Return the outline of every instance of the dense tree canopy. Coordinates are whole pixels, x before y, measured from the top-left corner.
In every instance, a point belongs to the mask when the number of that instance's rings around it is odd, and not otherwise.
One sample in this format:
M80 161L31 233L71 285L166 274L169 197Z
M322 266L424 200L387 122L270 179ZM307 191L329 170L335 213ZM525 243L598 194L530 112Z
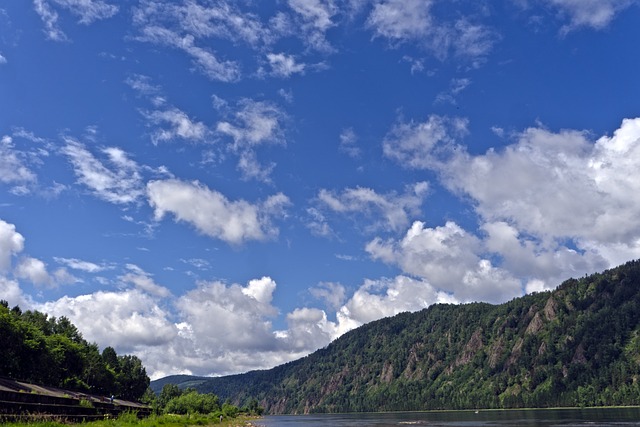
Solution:
M220 416L227 418L234 418L241 413L256 415L261 414L263 409L258 405L258 401L254 399L251 405L240 408L227 402L220 405L218 396L212 393L200 393L193 388L188 387L183 390L176 385L171 383L166 383L162 388L159 394L151 402L158 414L196 414L213 415L216 419Z
M37 311L22 312L18 306L10 309L6 301L0 301L0 375L18 380L57 387L106 395L114 395L125 400L137 400L142 397L149 385L149 379L141 362L137 357L129 355L118 356L112 347L105 348L101 354L97 345L86 341L78 329L65 317L56 318Z

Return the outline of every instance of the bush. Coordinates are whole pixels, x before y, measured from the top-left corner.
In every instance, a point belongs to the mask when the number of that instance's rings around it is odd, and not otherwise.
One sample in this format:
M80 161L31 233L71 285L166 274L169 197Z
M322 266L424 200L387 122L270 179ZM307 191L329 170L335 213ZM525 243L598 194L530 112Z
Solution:
M213 394L201 394L195 391L191 391L172 399L168 402L165 408L165 413L182 414L209 414L219 410L220 407L217 396Z

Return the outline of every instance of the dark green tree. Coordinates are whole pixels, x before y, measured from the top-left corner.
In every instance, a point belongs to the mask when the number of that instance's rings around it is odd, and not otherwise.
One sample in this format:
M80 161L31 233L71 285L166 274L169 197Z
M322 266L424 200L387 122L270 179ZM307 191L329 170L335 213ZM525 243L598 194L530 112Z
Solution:
M136 400L143 396L149 386L150 382L145 369L141 361L138 357L132 355L118 356L119 369L116 374L117 394L120 398L130 400Z
M178 386L174 384L165 384L162 389L160 394L158 398L158 405L160 410L164 410L168 402L173 399L180 396L182 394L182 390Z
M119 368L119 364L118 357L116 351L112 347L108 346L103 350L102 354L102 358L106 366L113 370L115 372Z

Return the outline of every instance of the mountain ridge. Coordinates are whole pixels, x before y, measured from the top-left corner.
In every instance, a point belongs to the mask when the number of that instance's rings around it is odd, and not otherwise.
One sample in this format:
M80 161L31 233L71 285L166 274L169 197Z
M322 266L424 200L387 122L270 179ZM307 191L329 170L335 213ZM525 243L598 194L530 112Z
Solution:
M436 304L418 312L401 314L366 324L343 335L327 346L305 357L271 369L215 378L185 376L174 383L186 388L188 382L199 391L217 393L221 399L240 405L255 397L270 414L325 412L351 412L372 411L610 405L638 405L640 399L640 261L631 261L618 267L578 279L568 279L552 291L529 294L498 305L478 302L458 305Z

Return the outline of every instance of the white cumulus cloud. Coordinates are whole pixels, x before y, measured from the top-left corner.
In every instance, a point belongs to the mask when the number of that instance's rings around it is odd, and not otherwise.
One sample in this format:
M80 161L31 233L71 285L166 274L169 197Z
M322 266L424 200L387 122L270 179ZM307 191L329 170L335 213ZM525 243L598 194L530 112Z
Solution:
M75 297L65 297L39 305L36 309L57 316L66 316L77 326L87 341L96 342L102 347L111 346L119 352L133 352L138 349L146 347L154 347L169 344L177 335L177 328L168 319L168 314L160 307L155 299L148 294L136 289L119 292L104 292L100 291Z
M490 150L485 154L474 157L462 152L450 162L443 165L442 172L448 185L453 189L475 199L478 213L487 221L506 221L521 231L537 236L541 239L574 239L579 242L594 244L624 244L637 249L640 237L640 225L634 220L640 212L640 183L634 178L640 164L640 119L626 119L611 137L605 135L593 143L584 132L565 130L556 133L542 128L530 128L521 133L517 142L500 151Z
M32 298L24 293L20 287L17 281L9 279L0 274L0 299L7 301L10 307L19 306L23 310L32 308L34 304Z
M191 224L204 234L236 245L251 240L263 240L275 237L278 233L278 229L273 224L273 220L284 215L284 210L290 203L288 198L281 193L271 196L264 201L256 204L252 204L243 200L231 201L222 194L197 182L188 182L172 179L171 180L151 181L147 184L147 193L149 202L154 209L156 220L160 220L167 213L172 213L178 221L184 221Z
M401 265L405 272L427 278L433 284L440 287L437 270L419 271L430 268L431 264L422 258L431 257L429 248L415 246L427 236L435 237L448 230L450 237L436 238L450 247L453 235L470 240L465 253L459 245L442 260L441 266L450 265L447 259L451 254L466 254L466 261L460 263L455 275L460 284L470 283L461 272L469 271L486 278L496 275L481 262L489 262L491 266L519 278L527 289L551 288L557 285L560 280L613 266L640 256L640 227L635 219L640 213L640 185L634 177L640 165L640 119L625 119L612 136L603 136L593 141L588 132L572 130L551 131L542 127L529 128L517 135L515 142L499 150L491 149L480 155L470 155L455 137L456 129L443 126L441 118L432 118L424 124L397 125L385 139L385 154L408 168L436 170L445 185L455 193L470 199L478 217L481 233L480 238L452 223L433 229L414 228L400 243L376 239L367 246L374 258ZM497 296L478 292L477 298Z
M15 225L0 219L0 272L7 272L11 267L13 257L24 249L24 238L16 229Z
M416 221L401 240L384 240L378 237L367 244L366 249L373 258L400 267L403 272L423 279L436 289L451 295L455 299L462 302L479 301L503 302L522 294L522 283L507 271L494 266L490 260L484 257L482 241L473 234L466 231L454 222L449 221L443 227L427 228L423 222Z
M440 291L424 280L416 279L401 275L392 279L368 280L356 291L345 305L339 310L338 317L340 323L344 324L342 332L346 332L347 327L359 326L372 321L391 316L407 311L415 311L423 309L435 303L444 302L457 302L454 297L449 296L446 292Z

